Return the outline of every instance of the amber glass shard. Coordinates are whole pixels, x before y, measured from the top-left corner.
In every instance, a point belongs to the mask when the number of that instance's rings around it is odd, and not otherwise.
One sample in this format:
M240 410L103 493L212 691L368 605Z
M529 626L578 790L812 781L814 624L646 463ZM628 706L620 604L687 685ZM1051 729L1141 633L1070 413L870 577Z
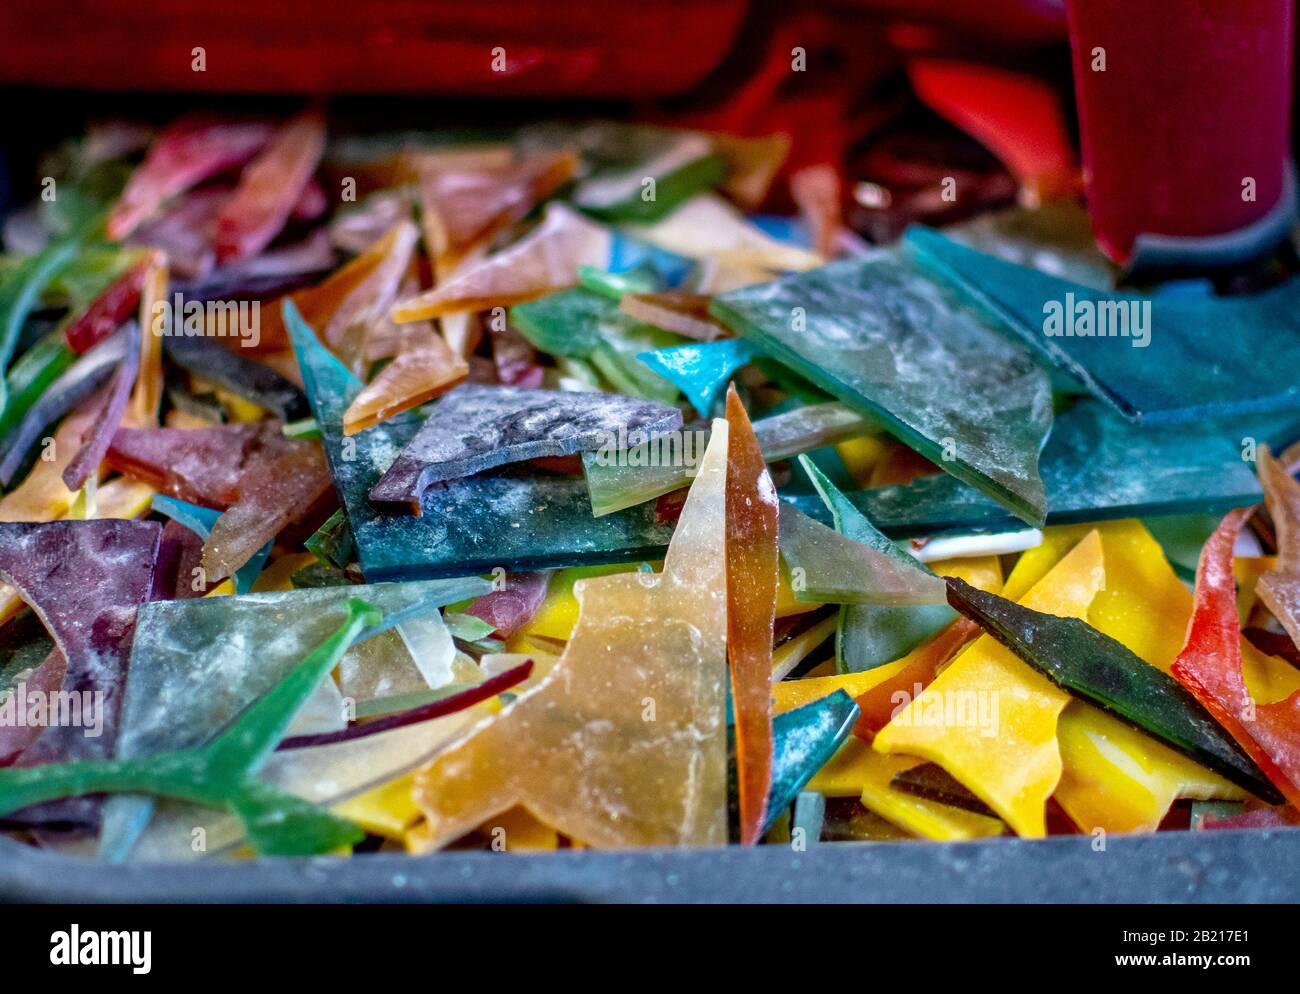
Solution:
M727 642L736 735L736 756L742 845L756 845L763 827L772 772L771 672L778 568L778 500L767 466L747 414L732 383L727 394L728 464L726 487L726 534L728 623Z
M720 419L667 553L663 574L624 573L583 580L574 588L581 604L580 618L562 657L536 688L479 725L417 776L416 797L427 818L429 845L444 845L518 803L569 837L597 847L721 845L726 841L726 751L725 696L726 665L725 488L728 428ZM627 661L613 680L608 662L616 658Z
M468 363L453 351L429 322L415 322L399 326L400 344L398 353L354 399L344 415L343 426L344 434L351 435L435 398L465 379L468 374Z

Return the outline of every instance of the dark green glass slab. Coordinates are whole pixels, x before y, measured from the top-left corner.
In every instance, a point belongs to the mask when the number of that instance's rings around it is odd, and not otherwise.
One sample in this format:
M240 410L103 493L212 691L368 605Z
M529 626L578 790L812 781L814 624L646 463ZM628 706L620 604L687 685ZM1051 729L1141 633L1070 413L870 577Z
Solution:
M368 500L367 493L419 428L419 417L397 417L346 439L342 433L342 416L361 383L321 345L290 303L284 311L313 413L320 427L331 473L350 522L362 570L369 582L489 572L498 566L512 572L659 558L671 535L672 525L656 522L652 504L594 519L583 479L508 470L450 482L425 493L421 516L381 514Z
M1135 426L1114 415L1101 403L1085 398L1059 416L1040 463L1048 503L1048 525L1152 515L1221 512L1260 501L1262 493L1250 462L1242 458L1249 445L1267 442L1276 452L1300 435L1300 417L1281 415L1195 425ZM892 537L916 537L943 532L998 532L1018 527L1017 519L978 491L947 475L933 475L902 485L852 492L845 496L882 531ZM789 502L826 524L830 517L819 499L809 495L788 495Z
M766 832L781 813L789 807L803 788L832 757L850 733L860 712L856 702L842 689L796 709L776 715L773 719L773 754L772 777L768 798Z
M1098 706L1273 804L1284 800L1262 772L1233 739L1178 681L1143 661L1127 647L1077 618L1064 618L1038 612L950 577L947 581L950 603L1036 670L1073 695Z
M1035 528L1042 524L1046 508L1037 460L1052 424L1050 383L1046 372L1009 339L1009 331L955 287L933 278L913 262L905 250L879 250L770 283L751 286L715 298L710 308L715 317L847 404L880 416L889 430L946 471L988 494Z
M905 236L919 260L931 270L961 283L969 294L1003 319L1016 336L1047 362L1062 368L1124 417L1149 423L1193 422L1205 418L1300 409L1300 280L1292 279L1278 287L1249 295L1223 296L1169 294L1156 297L1100 291L970 249L929 229L913 228Z

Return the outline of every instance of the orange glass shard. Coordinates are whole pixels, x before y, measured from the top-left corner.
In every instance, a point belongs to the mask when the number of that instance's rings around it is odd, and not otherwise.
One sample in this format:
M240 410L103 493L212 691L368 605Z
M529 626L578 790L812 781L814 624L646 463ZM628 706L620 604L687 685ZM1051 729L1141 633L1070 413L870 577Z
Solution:
M746 210L756 210L766 198L772 183L787 157L791 144L789 136L782 134L753 138L744 138L727 134L714 133L709 136L715 148L727 161L727 180L721 188L728 197Z
M468 363L451 349L429 322L415 322L399 326L401 342L397 355L377 376L358 393L344 415L343 428L345 435L351 435L384 421L402 412L425 403L466 379L468 372Z
M418 297L400 302L392 309L392 319L400 324L459 312L484 310L496 306L509 307L576 284L579 265L588 265L605 268L610 258L611 238L610 232L560 203L552 203L547 209L543 222L520 241Z
M1257 468L1275 530L1279 556L1276 567L1259 578L1255 588L1258 598L1281 623L1293 640L1300 645L1300 484L1270 452L1267 446L1261 446L1257 453Z
M535 205L574 176L580 163L572 151L539 155L499 170L455 171L435 168L426 172L420 182L420 202L426 245L440 279L444 278L469 249L484 242L508 225L525 217Z
M630 572L584 579L574 586L581 614L563 655L540 683L451 746L416 777L416 799L427 818L429 846L442 846L516 804L571 838L601 848L726 844L726 747L725 702L726 658L725 494L728 424L718 420L670 545L661 574Z
M762 833L771 778L773 746L771 704L772 647L778 576L778 498L751 423L732 383L728 391L726 412L729 434L726 488L727 644L735 725L741 844L756 845Z

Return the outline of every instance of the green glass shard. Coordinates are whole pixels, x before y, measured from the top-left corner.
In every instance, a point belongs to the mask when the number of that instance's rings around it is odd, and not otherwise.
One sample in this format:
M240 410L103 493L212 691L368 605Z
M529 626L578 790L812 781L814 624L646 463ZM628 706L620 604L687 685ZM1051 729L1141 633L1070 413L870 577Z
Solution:
M1052 423L1049 376L1007 337L1007 331L959 290L922 272L905 250L894 249L854 257L770 283L751 286L715 298L710 309L715 317L844 402L880 417L890 432L950 473L988 494L1033 527L1041 525L1047 510L1037 462Z
M1150 423L1193 422L1208 418L1300 409L1300 281L1292 280L1259 293L1225 296L1170 294L1156 297L1100 291L972 250L928 229L914 228L905 237L924 266L960 283L969 295L1000 317L1011 332L1045 361L1062 368L1125 418ZM1261 357L1267 357L1270 375L1260 375Z
M345 621L257 701L249 706L205 748L171 751L134 759L90 760L0 770L0 817L37 803L94 793L147 793L230 810L240 818L256 850L267 855L320 855L360 841L365 835L358 827L254 779L300 708L363 628L380 623L380 613L355 597L347 602Z
M54 243L37 254L26 259L0 281L0 374L7 370L27 318L37 303L43 289L58 272L70 264L80 250L81 232L73 236ZM7 379L0 375L0 412L7 406Z
M782 503L779 534L781 554L796 600L824 603L914 606L946 603L946 588L942 579L925 569L914 559L907 563L875 547L849 538L809 517L787 503Z
M1282 803L1281 795L1235 741L1178 681L1145 662L1122 644L1077 618L1062 618L1038 612L950 577L947 581L950 603L1036 670L1073 695L1097 705L1271 803Z
M649 441L620 452L605 450L584 454L583 465L593 513L598 517L641 504L689 485L708 442L709 434L707 427L685 431L680 438ZM753 427L764 457L771 463L802 452L875 431L875 421L838 402L810 405L755 421Z
M841 673L869 670L900 658L954 618L956 613L945 603L930 602L920 606L902 606L850 603L841 605L836 640L836 668ZM920 584L925 576L939 579L928 568L898 548L885 536L804 456L800 461L832 517L835 531L889 559L897 569L916 571Z
M8 403L0 402L0 440L4 439L21 421L36 400L76 359L76 355L66 344L62 328L58 326L40 338L15 361L8 373L0 396L7 392Z
M304 547L315 556L323 564L344 568L350 560L354 545L352 536L345 513L341 509L334 512L304 543Z

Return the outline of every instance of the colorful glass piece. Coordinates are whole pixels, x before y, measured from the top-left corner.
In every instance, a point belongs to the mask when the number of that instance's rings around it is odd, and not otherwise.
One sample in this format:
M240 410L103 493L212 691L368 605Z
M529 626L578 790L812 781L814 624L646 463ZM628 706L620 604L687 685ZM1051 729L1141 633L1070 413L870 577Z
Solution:
M264 123L226 121L203 115L191 115L174 122L154 140L143 163L135 170L105 223L108 237L119 240L128 236L142 223L152 217L167 200L226 169L242 164L255 155L271 136L272 128Z
M497 170L461 171L443 168L427 169L422 176L419 185L421 213L427 247L439 278L444 278L469 249L486 241L506 226L525 217L536 204L572 178L580 164L572 152L558 152L534 156Z
M1078 618L1061 618L1033 610L989 593L976 590L955 577L947 580L950 603L1028 664L1074 696L1094 703L1201 764L1276 804L1282 800L1250 759L1177 681L1144 662L1126 647Z
M399 353L354 398L344 415L343 428L345 434L352 435L431 400L465 380L470 370L466 361L454 352L429 322L412 322L399 327Z
M942 579L919 567L919 562L902 563L897 557L871 545L848 537L805 515L793 506L783 503L780 516L780 539L781 555L797 599L822 603L903 605L938 604L946 594Z
M152 509L181 524L203 540L200 547L198 560L191 565L185 555L186 564L190 566L190 576L178 575L176 582L193 584L196 579L201 579L204 589L217 583L226 577L209 577L206 570L202 568L202 550L221 514L217 511L156 493L151 500ZM271 552L273 541L268 541L256 553L233 574L235 593L246 593L251 590ZM192 573L193 567L199 567L202 571L198 574Z
M723 845L726 840L726 671L725 486L728 429L725 420L713 425L713 439L677 527L661 574L630 573L584 580L576 589L583 611L563 655L541 683L440 756L417 777L416 795L427 818L431 846L449 843L493 815L518 804L558 830L591 846L619 848L635 845ZM612 654L633 661L616 682L609 679L608 661ZM656 721L644 720L651 707Z
M1039 455L1053 422L1048 376L1006 338L998 324L951 287L925 276L904 250L881 251L830 264L817 270L726 294L713 300L711 312L729 326L846 403L880 417L900 439L955 476L993 498L1035 528L1043 523L1047 506L1038 470Z
M636 321L649 324L694 340L707 343L729 336L731 331L709 313L710 296L672 290L652 292L627 293L620 299L619 310Z
M731 699L735 722L736 757L741 840L744 845L757 844L766 820L766 806L773 773L773 734L770 691L774 624L779 565L778 540L778 502L775 489L747 414L732 383L727 395L728 459L726 482L726 529L727 649L731 680Z
M708 440L707 428L700 426L683 433L678 445L671 439L663 443L646 442L614 455L607 453L584 454L583 471L591 497L592 511L597 517L644 503L689 485ZM757 420L753 426L765 459L774 462L872 430L872 422L839 402L810 405Z
M285 319L291 331L306 390L323 435L331 470L351 525L362 569L370 581L437 575L462 575L468 571L531 570L613 561L640 561L657 557L671 534L671 526L655 522L652 506L597 520L593 519L583 481L551 475L522 475L506 471L446 483L426 496L422 516L380 514L368 500L368 491L418 429L419 420L404 415L369 429L352 439L349 459L341 429L342 415L361 385L319 342L288 304Z
M681 427L681 411L652 402L603 392L579 393L467 384L452 391L438 403L418 431L371 490L369 499L389 509L405 507L418 514L424 493L432 484L471 475L508 463L540 457L569 455L613 444L621 437L656 437Z
M532 232L508 248L460 272L425 294L397 303L390 314L397 323L427 319L457 312L483 310L496 306L511 306L576 284L578 265L606 266L610 253L610 235L605 229L583 218L571 209L557 203L548 206L543 222Z
M924 264L960 282L972 296L992 307L1018 339L1046 361L1060 367L1125 418L1147 422L1194 422L1209 418L1300 409L1300 390L1293 382L1300 369L1300 326L1294 316L1300 304L1300 286L1292 279L1275 288L1236 296L1164 295L1158 298L1099 291L977 252L926 229L913 229L906 237ZM1266 351L1278 376L1256 376L1258 356ZM1227 326L1235 330L1226 341L1220 331ZM1161 376L1151 376L1152 368L1163 370Z
M78 355L83 354L113 333L129 318L137 306L151 262L147 258L131 265L94 299L87 308L68 322L62 331L69 348Z
M753 344L743 339L730 339L723 341L673 346L639 354L637 358L652 370L679 387L702 417L712 416L720 402L724 391L736 372L754 359L758 352Z
M324 151L326 138L324 120L318 113L307 112L288 121L271 135L265 146L243 170L238 187L219 213L215 225L215 247L218 262L223 264L257 255L281 230L307 187Z
M75 457L63 470L62 479L68 490L80 490L93 475L97 478L99 469L114 435L126 411L138 367L138 350L128 338L122 359L98 397L99 403L92 426L83 439Z
M773 754L771 764L771 787L767 798L764 831L768 830L779 814L790 806L809 782L830 760L848 737L858 713L852 698L841 689L797 708L784 711L772 719Z
M508 641L533 619L546 596L552 574L545 572L507 574L503 578L504 586L480 597L465 609L465 613L480 618L492 627L492 631L498 638Z
M136 610L149 597L161 528L155 523L108 519L103 520L0 524L0 579L14 587L42 619L67 663L61 688L82 703L81 720L57 723L47 728L24 749L15 762L22 767L69 760L104 759L112 754L117 740L123 686L136 623ZM95 820L97 808L85 802L28 813L27 820L87 822Z
M1045 806L1061 775L1061 760L1056 741L1057 719L1070 697L987 635L966 649L919 695L912 698L873 739L873 748L881 752L921 757L937 763L997 812L1019 836L1040 837L1046 833ZM1100 535L1090 534L1024 596L1022 603L1029 608L1076 618L1085 613L1105 575Z
M1256 702L1243 678L1240 627L1235 600L1236 589L1232 568L1232 552L1238 533L1254 508L1244 508L1229 513L1206 545L1198 567L1193 615L1187 630L1186 644L1170 671L1231 734L1293 806L1300 803L1300 690L1272 703Z

